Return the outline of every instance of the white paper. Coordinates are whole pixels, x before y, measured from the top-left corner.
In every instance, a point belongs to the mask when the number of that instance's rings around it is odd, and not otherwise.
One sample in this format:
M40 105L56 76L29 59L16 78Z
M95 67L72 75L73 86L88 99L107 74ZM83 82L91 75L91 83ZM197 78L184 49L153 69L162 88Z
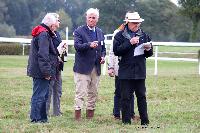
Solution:
M60 55L64 53L67 49L66 44L65 42L61 42L57 48Z
M134 56L143 55L144 53L144 44L141 44L135 48L134 52Z

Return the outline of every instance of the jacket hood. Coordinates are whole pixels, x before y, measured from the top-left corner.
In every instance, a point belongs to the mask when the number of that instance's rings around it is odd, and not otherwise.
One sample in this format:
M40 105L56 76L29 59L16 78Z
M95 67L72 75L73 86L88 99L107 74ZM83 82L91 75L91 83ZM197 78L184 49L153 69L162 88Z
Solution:
M48 32L48 30L44 27L41 25L37 25L39 26L34 27L32 31L32 36L34 37L40 34L40 33L46 31L44 32Z

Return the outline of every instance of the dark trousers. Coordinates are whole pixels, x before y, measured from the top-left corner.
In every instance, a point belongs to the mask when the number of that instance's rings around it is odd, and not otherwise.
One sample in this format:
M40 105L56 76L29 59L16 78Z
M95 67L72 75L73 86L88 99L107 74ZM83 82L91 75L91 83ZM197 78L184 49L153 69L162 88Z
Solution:
M117 75L116 77L115 75L115 91L114 95L115 93L114 98L114 103L113 114L115 117L119 117L120 119L121 104L121 93L120 86L120 82ZM134 111L134 95L131 96L130 107L130 113L132 114L130 114L132 118L135 114Z
M61 72L59 72L59 73L56 80L51 80L50 82L49 93L46 107L47 113L47 114L51 115L49 113L51 102L51 98L52 100L53 104L52 108L53 106L53 116L57 116L61 115L60 104L61 97L62 93L62 83Z
M132 79L120 79L121 96L122 98L122 122L125 123L131 123L131 119L130 106L131 98L134 92L135 92L137 99L138 109L141 120L141 124L150 122L149 121L148 118L147 109L146 94L145 79L140 79L136 80Z
M31 100L31 112L30 116L31 122L46 122L47 120L46 105L47 97L48 99L49 85L50 81L45 79L33 78L33 92Z

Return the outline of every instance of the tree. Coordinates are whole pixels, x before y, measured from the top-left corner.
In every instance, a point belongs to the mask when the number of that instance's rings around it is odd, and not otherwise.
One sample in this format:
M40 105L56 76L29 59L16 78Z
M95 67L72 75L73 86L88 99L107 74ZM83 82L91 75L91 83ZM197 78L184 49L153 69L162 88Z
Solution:
M61 20L60 27L58 30L60 31L60 32L63 39L64 39L64 38L66 31L65 30L67 26L68 28L70 33L74 32L72 30L72 22L70 16L63 10L65 9L61 9L58 11L56 12L59 14L60 22Z
M6 2L7 1L3 0L0 2L0 23L6 22L5 21L8 16L7 12L8 10L8 6L7 8Z
M0 24L0 32L1 30L0 35L2 37L12 37L16 35L16 32L14 27L12 26L7 25L9 24L4 23L2 24Z
M142 24L142 28L151 36L154 41L187 41L188 39L188 29L190 29L189 25L185 18L182 18L178 13L178 7L171 2L167 0L139 0L141 1L137 1L135 5L135 10L139 12L142 18L146 19L145 20Z
M181 7L180 11L181 13L182 14L190 18L192 22L193 26L192 24L192 32L190 37L190 41L199 41L199 39L197 35L198 31L198 25L200 21L200 0L178 0L178 3Z
M73 30L78 27L78 19L82 16L83 16L84 13L89 6L91 0L64 0L64 8L65 12L67 12L71 18L72 22L72 24L73 26L72 25Z
M11 0L9 0L8 3L8 13L10 17L9 18L7 21L7 22L9 25L13 25L15 27L16 31L17 34L19 35L23 35L30 31L30 23L32 20L32 18L30 14L28 5L26 0L19 0L14 2Z
M123 20L125 15L127 11L134 10L134 5L136 0L97 0L93 2L92 5L100 10L100 14L99 25L101 28L106 34L111 33L117 28L118 28L119 25L123 23Z

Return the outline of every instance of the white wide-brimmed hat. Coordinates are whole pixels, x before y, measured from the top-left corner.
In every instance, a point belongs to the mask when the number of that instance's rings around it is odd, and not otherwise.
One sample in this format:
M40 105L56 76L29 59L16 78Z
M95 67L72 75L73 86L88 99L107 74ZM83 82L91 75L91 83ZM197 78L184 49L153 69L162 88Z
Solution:
M142 19L138 13L139 12L135 12L131 13L127 13L125 17L125 20L123 21L128 22L142 22L145 20L143 19Z

